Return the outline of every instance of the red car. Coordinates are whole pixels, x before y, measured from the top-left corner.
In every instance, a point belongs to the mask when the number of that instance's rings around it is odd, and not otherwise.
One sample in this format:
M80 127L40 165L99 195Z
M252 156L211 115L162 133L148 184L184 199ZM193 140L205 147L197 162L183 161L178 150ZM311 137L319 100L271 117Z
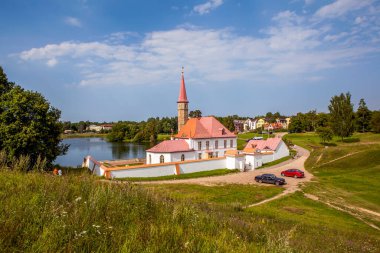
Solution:
M298 169L287 169L289 170L282 171L281 174L282 176L298 178L303 178L305 177L304 172Z

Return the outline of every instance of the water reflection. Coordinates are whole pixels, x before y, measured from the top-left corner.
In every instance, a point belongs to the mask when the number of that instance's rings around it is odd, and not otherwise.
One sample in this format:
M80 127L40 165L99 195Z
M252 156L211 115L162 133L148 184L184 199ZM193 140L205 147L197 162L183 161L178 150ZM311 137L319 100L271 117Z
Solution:
M55 162L63 166L71 166L75 167L81 164L82 161L85 156L89 155L93 156L96 160L115 160L120 159L141 158L145 158L145 150L150 147L142 144L128 143L112 143L108 142L102 138L77 138L73 139L67 139L63 140L63 144L69 144L70 146L68 151L66 155L58 157Z

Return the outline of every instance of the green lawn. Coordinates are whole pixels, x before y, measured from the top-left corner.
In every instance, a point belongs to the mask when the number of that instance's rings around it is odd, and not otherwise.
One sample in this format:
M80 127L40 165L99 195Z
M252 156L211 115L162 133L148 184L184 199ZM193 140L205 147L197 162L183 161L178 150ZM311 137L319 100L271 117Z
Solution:
M151 181L170 180L176 180L185 179L196 178L214 176L227 175L225 174L235 173L239 171L240 170L234 169L235 170L225 169L217 169L215 170L205 171L175 175L164 176L158 177L139 177L123 178L119 178L116 180L127 181Z
M361 141L356 143L347 143L337 142L337 146L325 148L321 145L317 143L318 139L315 134L308 133L306 134L293 134L285 136L294 143L301 146L308 147L313 146L314 150L305 164L305 168L315 175L318 181L310 184L305 189L305 191L316 195L323 199L341 204L343 207L346 203L380 212L380 196L378 189L380 182L380 135L368 133L364 134L354 134L353 138L360 138ZM335 159L342 157L349 154L353 155L331 162ZM352 153L359 152L355 154Z
M284 251L307 252L376 252L380 245L380 233L355 217L330 207L320 202L308 199L300 192L288 196L263 205L242 210L238 208L250 202L254 203L264 198L269 197L282 188L242 186L230 185L217 186L181 185L157 185L148 187L175 200L185 200L203 206L207 203L212 212L226 212L236 219L236 224L244 224L244 229L254 228L256 232L261 230L257 223L275 233L281 234L284 238L276 243L284 243L289 247ZM355 134L353 138L360 138L360 142L352 143L338 142L339 138L334 138L336 145L326 148L321 144L317 135L313 133L293 134L285 136L296 144L313 150L310 157L307 161L305 167L316 176L314 180L302 187L303 191L317 196L323 201L327 201L343 208L347 205L352 205L380 212L380 197L378 189L380 182L380 135L368 134ZM380 221L376 218L364 215L363 219L380 227ZM361 152L333 162L328 162L348 154L360 151ZM251 197L261 193L263 195L255 198Z
M158 140L159 142L165 140L170 140L171 135L169 134L158 134L157 138L157 142Z
M288 237L287 239L292 248L296 248L300 251L321 252L376 252L380 244L380 232L372 228L350 215L329 207L327 205L305 198L301 192L298 192L278 200L270 202L262 206L252 207L247 210L251 214L262 218L265 225L277 227L276 229L293 227L292 233L284 233L284 237Z

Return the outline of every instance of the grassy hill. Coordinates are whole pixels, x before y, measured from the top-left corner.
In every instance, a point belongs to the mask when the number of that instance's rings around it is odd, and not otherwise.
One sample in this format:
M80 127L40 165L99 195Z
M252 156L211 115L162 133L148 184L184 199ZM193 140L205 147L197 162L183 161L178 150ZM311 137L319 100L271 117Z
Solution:
M282 192L282 188L271 186L243 185L224 185L208 186L179 184L163 185L135 185L128 183L118 183L104 182L85 173L68 175L57 177L47 174L31 173L25 174L0 170L0 250L6 252L83 252L224 252L379 252L380 244L380 232L367 224L380 225L377 217L358 208L363 208L379 213L380 200L377 188L380 182L380 135L367 134L353 136L361 141L356 143L346 143L336 142L336 146L325 148L319 143L315 134L286 136L296 144L306 146L313 151L305 167L316 176L314 180L303 187L303 192L298 192L259 206L244 208L246 205L258 202ZM305 197L305 193L317 197L318 201Z

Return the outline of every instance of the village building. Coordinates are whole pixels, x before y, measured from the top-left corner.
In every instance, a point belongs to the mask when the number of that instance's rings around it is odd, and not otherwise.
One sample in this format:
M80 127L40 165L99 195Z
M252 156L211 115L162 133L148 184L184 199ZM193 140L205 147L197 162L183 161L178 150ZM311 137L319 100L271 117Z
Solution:
M235 132L239 133L244 131L244 125L245 121L243 120L233 120L233 121Z
M254 156L261 156L261 158L255 160L262 160L260 162L263 164L271 162L282 158L290 155L289 149L282 139L278 137L273 138L269 138L265 140L250 140L242 151L247 155L246 158L247 162L252 162L255 166L254 168L258 167L257 165L262 166L253 162L257 161L253 161Z
M97 125L91 124L93 125L89 125L86 130L89 131L97 132L106 131L110 131L112 129L113 125L114 124L105 124Z
M166 140L147 150L146 153L147 164L152 164L172 162L205 159L221 157L225 156L227 150L237 150L237 136L231 132L214 117L209 117L189 118L188 113L188 102L183 72L182 70L180 89L177 105L178 115L178 134L173 136L171 140Z

